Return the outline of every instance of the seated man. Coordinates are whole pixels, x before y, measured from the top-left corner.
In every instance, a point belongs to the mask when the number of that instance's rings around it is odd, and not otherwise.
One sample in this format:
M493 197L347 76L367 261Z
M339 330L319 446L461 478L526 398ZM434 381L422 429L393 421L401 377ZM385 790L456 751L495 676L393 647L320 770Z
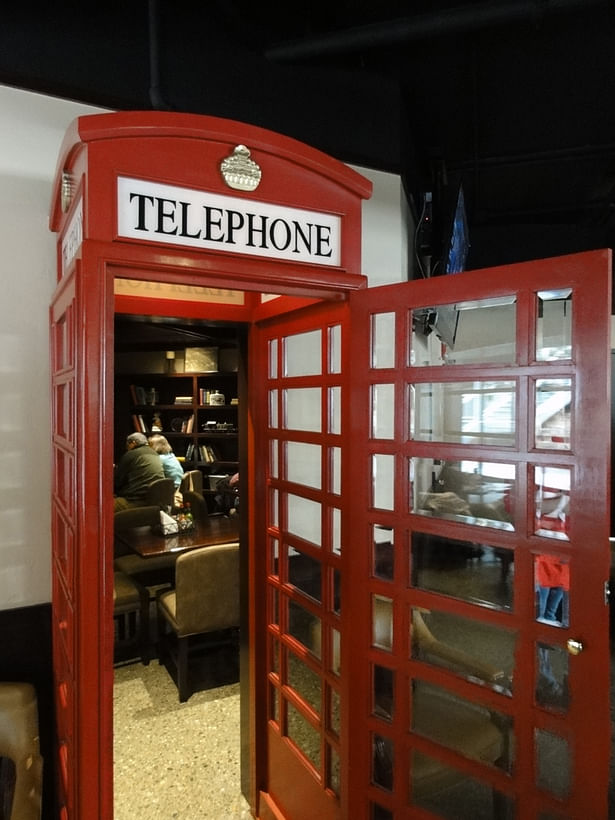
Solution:
M127 436L126 443L126 451L119 460L114 473L114 512L132 507L139 506L145 503L148 487L154 481L165 477L162 462L159 455L148 444L148 440L144 434L135 432Z

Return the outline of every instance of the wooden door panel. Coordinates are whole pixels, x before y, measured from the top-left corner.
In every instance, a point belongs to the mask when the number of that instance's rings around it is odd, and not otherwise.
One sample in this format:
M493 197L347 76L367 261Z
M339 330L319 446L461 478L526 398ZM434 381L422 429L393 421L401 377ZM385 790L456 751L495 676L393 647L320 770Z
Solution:
M352 382L353 442L349 490L356 503L349 536L360 557L347 568L355 639L350 670L357 692L350 704L351 817L384 820L415 816L519 818L606 816L609 748L608 615L603 593L609 565L609 392L610 254L592 253L373 289L352 296ZM554 609L545 608L552 592Z
M341 818L343 707L347 684L340 669L340 643L343 651L344 632L339 595L344 582L344 528L340 474L346 432L347 387L344 374L347 309L339 305L318 305L263 323L256 328L252 362L257 363L253 382L259 386L256 474L265 476L261 499L256 501L257 517L254 550L262 559L262 574L257 578L258 596L266 608L256 616L265 629L259 637L266 660L257 675L264 697L256 699L257 722L266 740L266 760L261 761L267 782L261 797L264 814L301 820L316 817L335 819Z

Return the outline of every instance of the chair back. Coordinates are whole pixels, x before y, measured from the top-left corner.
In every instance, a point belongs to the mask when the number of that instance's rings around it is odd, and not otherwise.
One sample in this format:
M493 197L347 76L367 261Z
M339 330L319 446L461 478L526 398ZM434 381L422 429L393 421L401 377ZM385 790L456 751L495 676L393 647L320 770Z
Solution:
M160 509L169 510L174 506L175 487L173 479L169 478L162 478L154 481L148 487L144 504L148 506L155 505Z
M203 488L203 476L200 470L190 470L185 473L180 484L179 490L183 494L187 491L193 491L202 494Z
M152 505L147 506L143 506L128 508L114 513L114 530L117 532L138 527L155 526L160 523L160 510L158 506Z
M187 490L182 493L183 504L189 504L194 519L197 524L207 520L209 513L206 500L201 493L194 491Z
M239 626L239 543L233 543L194 549L179 555L176 562L176 614L177 632L180 637L188 635L215 631Z

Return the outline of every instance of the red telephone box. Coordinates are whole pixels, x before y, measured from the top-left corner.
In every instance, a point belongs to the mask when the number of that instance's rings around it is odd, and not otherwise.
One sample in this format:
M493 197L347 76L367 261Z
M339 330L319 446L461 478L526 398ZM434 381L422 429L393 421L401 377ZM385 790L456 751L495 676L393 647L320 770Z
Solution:
M367 290L360 269L361 201L371 193L368 181L340 163L281 135L225 120L163 112L109 114L80 118L71 126L60 152L50 225L58 234L58 285L51 309L53 425L53 618L60 808L65 819L112 818L112 591L113 315L117 311L222 319L249 323L247 466L248 514L241 561L247 584L245 635L250 663L241 671L249 698L247 795L255 818L298 820L319 817L370 820L441 816L524 818L604 816L608 778L608 624L603 587L608 575L610 255L603 252ZM536 568L543 556L565 568L569 582L552 619L535 609L541 599ZM486 310L492 335L479 346L475 341ZM502 589L483 586L496 570ZM454 317L454 338L442 329Z

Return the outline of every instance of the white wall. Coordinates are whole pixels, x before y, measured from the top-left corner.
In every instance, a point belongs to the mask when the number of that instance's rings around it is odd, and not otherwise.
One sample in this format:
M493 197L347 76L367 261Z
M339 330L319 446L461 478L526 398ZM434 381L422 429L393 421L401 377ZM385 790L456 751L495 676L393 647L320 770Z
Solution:
M48 340L48 309L56 280L55 235L48 230L48 219L51 191L58 152L67 126L75 117L103 110L0 85L0 336L0 605L0 610L45 603L51 600L50 473L50 418ZM367 274L370 286L407 279L407 244L400 181L395 175L357 169L374 182L374 195L364 209L363 272Z
M48 308L56 280L55 237L47 228L52 185L58 151L67 126L76 116L101 110L0 86L0 453L0 610L48 602L51 598L50 567L50 417L48 343Z
M363 204L362 259L362 273L367 276L370 287L408 280L408 260L409 236L412 236L413 227L399 175L355 167L356 171L369 178L374 183L372 198Z

